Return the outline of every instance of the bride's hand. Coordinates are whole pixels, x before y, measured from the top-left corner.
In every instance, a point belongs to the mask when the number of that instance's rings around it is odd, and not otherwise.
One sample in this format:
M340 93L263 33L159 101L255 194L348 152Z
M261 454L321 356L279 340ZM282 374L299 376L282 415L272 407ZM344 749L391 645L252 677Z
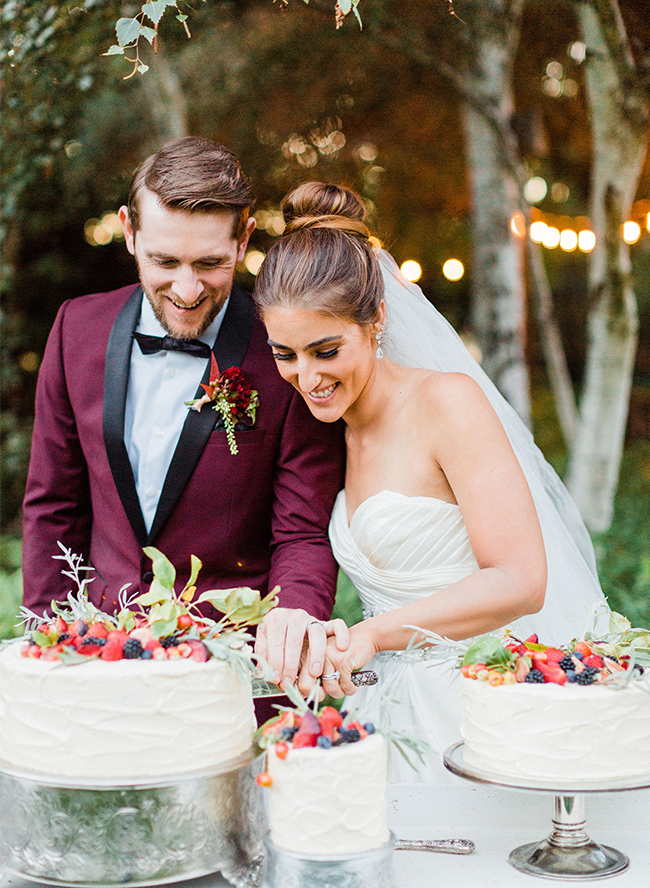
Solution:
M378 650L370 634L361 622L351 628L349 646L344 652L338 649L333 639L328 640L322 683L325 692L335 698L354 694L359 689L351 681L352 672L361 669L374 657ZM324 677L333 674L338 671L341 676L337 679L328 679Z
M303 696L307 696L322 673L326 654L326 649L329 638L334 648L340 652L347 650L350 638L350 633L348 627L342 619L337 618L329 621L314 621L309 625L304 639L300 673L298 677L298 688Z

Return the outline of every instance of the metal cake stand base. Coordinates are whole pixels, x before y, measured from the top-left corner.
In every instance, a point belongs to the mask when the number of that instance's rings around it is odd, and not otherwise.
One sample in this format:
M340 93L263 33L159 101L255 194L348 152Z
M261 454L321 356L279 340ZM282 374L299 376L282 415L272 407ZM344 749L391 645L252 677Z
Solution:
M593 842L585 831L585 794L642 789L650 787L650 774L607 781L576 780L559 787L558 782L512 777L494 772L488 772L468 766L464 760L464 742L459 742L449 747L444 754L444 764L452 772L463 778L504 788L532 792L540 792L556 796L552 830L548 838L540 842L523 845L513 850L508 859L509 863L519 871L545 878L564 880L596 880L616 875L629 868L629 858L618 850Z
M362 853L337 856L311 856L294 853L277 847L268 837L265 841L267 852L266 871L263 888L395 888L392 858L396 838L391 834L389 841L379 848Z

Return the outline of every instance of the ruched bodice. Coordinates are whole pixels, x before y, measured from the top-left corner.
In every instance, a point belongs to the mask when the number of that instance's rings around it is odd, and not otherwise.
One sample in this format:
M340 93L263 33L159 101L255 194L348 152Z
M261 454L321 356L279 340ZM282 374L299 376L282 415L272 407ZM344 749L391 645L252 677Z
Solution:
M366 616L390 610L427 596L463 578L478 569L459 507L441 500L422 496L412 497L385 489L367 499L356 509L349 525L345 491L340 491L335 504L330 525L330 536L335 558L358 590Z

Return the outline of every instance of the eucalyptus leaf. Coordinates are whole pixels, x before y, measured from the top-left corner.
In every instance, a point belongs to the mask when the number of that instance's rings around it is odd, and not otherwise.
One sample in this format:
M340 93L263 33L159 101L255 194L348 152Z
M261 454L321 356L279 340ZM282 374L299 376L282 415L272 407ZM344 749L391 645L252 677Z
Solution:
M117 22L115 28L119 46L123 47L134 43L138 38L140 30L140 22L134 18L120 18Z

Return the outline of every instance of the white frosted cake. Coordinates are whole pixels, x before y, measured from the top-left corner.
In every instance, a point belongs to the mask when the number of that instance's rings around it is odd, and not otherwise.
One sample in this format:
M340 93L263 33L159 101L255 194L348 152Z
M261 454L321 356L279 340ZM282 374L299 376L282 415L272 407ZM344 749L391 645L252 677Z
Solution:
M266 736L268 742L267 771L259 782L269 787L269 812L271 840L277 848L303 855L322 856L348 855L378 849L389 840L386 810L387 753L386 740L369 725L362 726L348 718L345 723L331 707L326 707L318 720L311 712L306 718L311 719L312 734L305 734L303 718L287 712ZM283 731L288 734L286 742L274 742Z
M575 780L606 780L650 774L650 683L639 658L644 659L650 636L647 630L635 629L620 614L611 614L609 635L572 642L562 649L541 644L535 634L522 642L507 633L504 639L486 635L474 640L463 657L461 687L463 714L461 730L464 741L464 761L470 767L508 776L565 782Z
M515 777L566 780L604 780L650 773L650 693L634 685L615 690L599 686L560 685L553 683L491 686L487 681L475 681L464 678L461 682L463 713L461 732L465 742L464 759L468 766Z
M250 678L241 677L232 666L215 659L199 662L190 659L160 660L123 659L113 662L93 658L74 666L22 656L17 644L0 652L0 759L16 767L69 778L130 778L163 777L197 769L212 768L250 748L255 724Z
M154 580L149 591L128 600L120 593L120 610L114 614L102 613L88 598L81 559L59 544L69 570L63 574L76 580L78 589L63 602L52 602L51 614L39 615L23 610L25 637L0 648L0 764L55 777L124 781L146 778L164 778L198 770L212 769L250 749L256 724L252 694L252 677L258 670L246 628L260 620L277 602L274 590L262 600L258 591L246 588L207 591L193 603L201 562L193 556L191 577L179 593L174 587L177 572L165 556L152 546L143 551L152 561ZM207 601L224 616L206 617L197 605Z

